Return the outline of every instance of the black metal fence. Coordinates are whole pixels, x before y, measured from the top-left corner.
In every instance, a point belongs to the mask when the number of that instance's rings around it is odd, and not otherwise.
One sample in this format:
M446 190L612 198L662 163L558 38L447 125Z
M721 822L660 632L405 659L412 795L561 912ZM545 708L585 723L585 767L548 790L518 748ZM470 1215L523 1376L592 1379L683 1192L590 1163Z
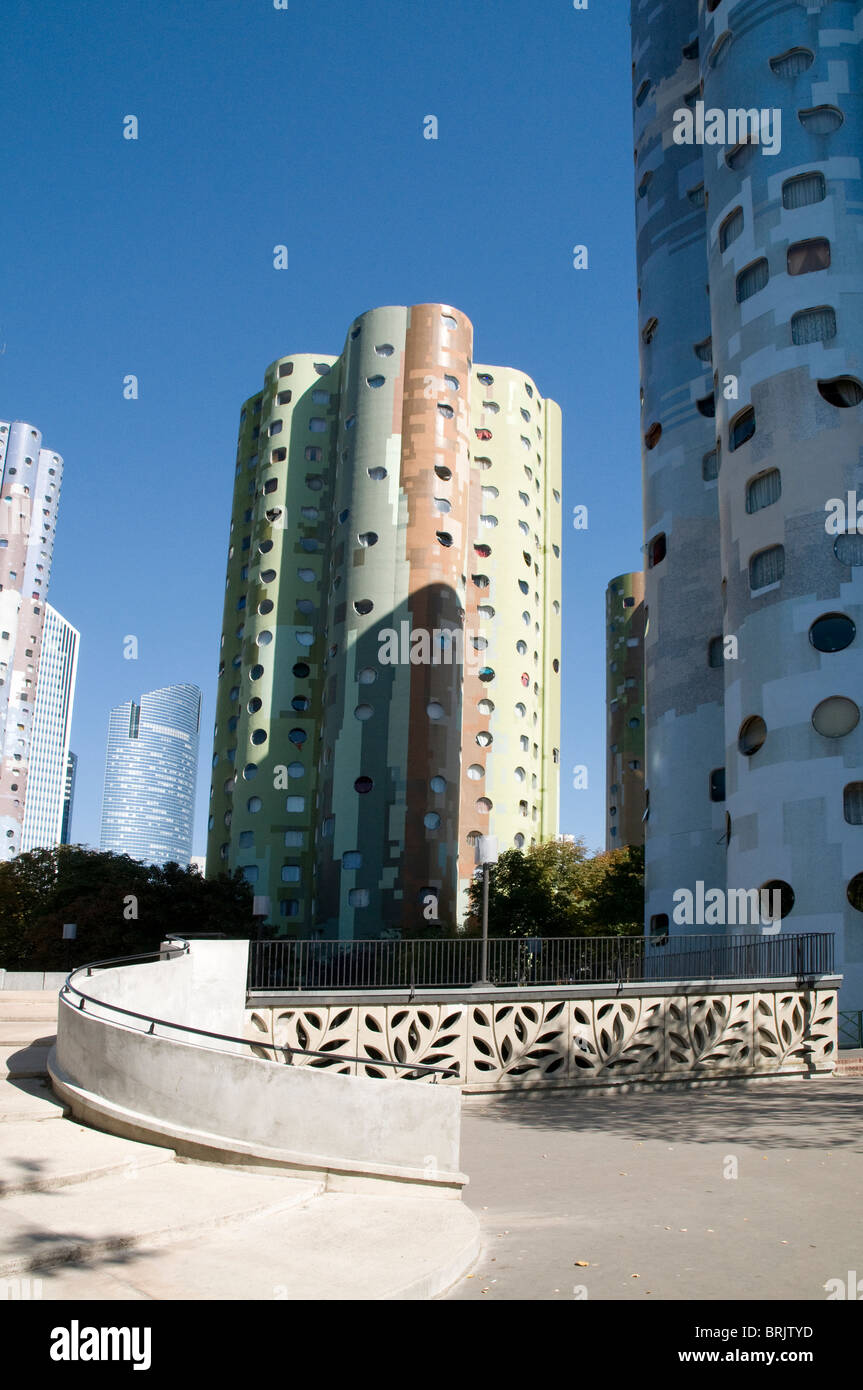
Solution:
M664 937L498 938L488 942L488 980L495 986L515 986L724 979L808 977L832 973L834 966L834 933L773 935L688 935ZM482 942L474 937L457 939L321 941L286 939L251 942L248 988L252 991L278 991L428 988L466 988L478 983Z

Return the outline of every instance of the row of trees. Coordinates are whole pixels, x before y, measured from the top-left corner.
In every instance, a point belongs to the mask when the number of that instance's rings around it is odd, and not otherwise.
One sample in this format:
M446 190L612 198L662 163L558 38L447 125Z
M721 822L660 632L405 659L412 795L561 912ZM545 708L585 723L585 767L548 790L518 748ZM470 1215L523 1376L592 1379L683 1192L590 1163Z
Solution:
M70 845L23 854L0 866L0 966L10 970L63 970L72 963L154 951L168 932L222 932L229 936L250 938L256 934L251 887L239 872L205 880L195 868L170 863L157 868L126 857ZM491 936L535 936L641 935L643 919L643 849L632 848L590 855L583 840L574 843L546 842L524 851L507 850L490 873L489 918ZM481 877L471 882L469 933L480 930ZM74 948L61 939L65 923L77 924Z
M126 856L94 851L78 846L61 846L54 849L32 851L0 865L0 966L10 970L63 970L73 963L155 951L168 932L221 932L234 937L250 937L255 933L252 890L240 874L205 880L195 868L169 863L161 867L147 865ZM61 938L65 923L75 923L78 931L73 948Z

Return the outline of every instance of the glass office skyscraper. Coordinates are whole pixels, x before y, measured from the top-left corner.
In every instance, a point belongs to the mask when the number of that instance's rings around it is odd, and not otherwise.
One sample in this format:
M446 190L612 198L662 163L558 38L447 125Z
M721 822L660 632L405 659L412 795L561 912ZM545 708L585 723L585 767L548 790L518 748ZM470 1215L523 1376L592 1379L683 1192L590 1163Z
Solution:
M22 852L38 848L50 849L62 842L64 810L66 800L70 735L77 668L79 641L79 632L49 604L45 612L41 656L34 709L26 801L21 839Z
M191 857L201 693L195 685L176 685L143 694L139 702L129 701L110 711L100 844L101 849L159 865L171 861L187 865Z

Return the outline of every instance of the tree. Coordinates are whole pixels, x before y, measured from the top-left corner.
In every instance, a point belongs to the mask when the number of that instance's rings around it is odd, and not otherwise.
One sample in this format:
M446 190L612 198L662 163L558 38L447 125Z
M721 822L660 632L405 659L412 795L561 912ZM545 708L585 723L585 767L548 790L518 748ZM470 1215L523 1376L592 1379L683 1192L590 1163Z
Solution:
M0 966L16 970L62 970L73 960L78 962L154 952L168 932L224 932L229 936L251 937L256 930L252 910L252 890L239 873L205 881L196 869L173 864L150 866L125 856L89 850L80 846L60 846L52 850L35 850L0 865ZM64 923L75 923L78 931L73 946L61 939Z
M641 935L643 930L643 849L635 847L590 856L583 838L574 842L546 841L525 851L506 850L489 873L489 929L492 936L543 937L603 935ZM482 882L479 875L471 882L469 930L478 931L481 918Z

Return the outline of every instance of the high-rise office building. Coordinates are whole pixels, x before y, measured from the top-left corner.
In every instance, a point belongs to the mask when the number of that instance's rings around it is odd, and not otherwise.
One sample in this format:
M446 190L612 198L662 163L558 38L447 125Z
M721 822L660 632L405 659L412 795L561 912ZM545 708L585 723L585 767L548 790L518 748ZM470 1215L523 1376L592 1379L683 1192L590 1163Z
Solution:
M290 355L268 367L261 390L241 409L215 728L207 871L242 868L271 929L349 939L462 921L479 835L496 834L503 849L557 834L560 704L561 419L559 410L522 371L473 363L473 326L460 311L438 304L374 309L352 323L341 356Z
M63 463L59 455L41 446L41 433L27 422L0 422L0 857L7 859L20 852L29 778L34 709Z
M858 720L863 676L863 542L855 527L863 448L863 292L860 221L863 126L863 5L835 0L765 3L761 0L632 0L632 18L646 552L647 876L647 919L658 931L728 930L728 924L680 925L674 918L674 893L701 880L709 887L778 890L784 931L836 931L845 1008L863 1005L863 727Z
M644 675L644 572L617 575L609 584L606 594L607 754L606 811L606 849L611 850L644 844L644 734L645 712Z
M201 698L197 686L180 684L143 694L139 701L128 701L110 712L100 843L101 849L159 865L172 861L187 865L191 857Z
M60 843L64 845L71 843L71 825L74 806L74 795L77 770L77 755L70 751L68 755L64 789L63 811L61 825Z
M27 792L21 840L22 853L37 848L50 849L63 842L62 835L68 776L69 745L78 659L79 632L48 603L46 607L33 719Z

